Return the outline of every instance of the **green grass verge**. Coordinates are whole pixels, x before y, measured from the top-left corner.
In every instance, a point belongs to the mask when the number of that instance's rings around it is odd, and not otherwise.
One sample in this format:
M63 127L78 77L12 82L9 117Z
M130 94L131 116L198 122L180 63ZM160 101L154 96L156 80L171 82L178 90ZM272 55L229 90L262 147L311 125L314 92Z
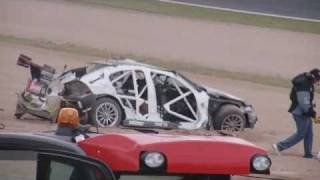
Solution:
M115 8L119 8L152 13L189 18L205 20L211 21L215 21L231 23L235 23L247 25L251 25L263 27L283 29L292 31L313 33L320 34L320 23L313 22L309 22L297 20L292 20L280 18L246 14L219 10L215 10L197 7L165 3L152 0L68 0L71 2L77 2L101 6L107 6Z
M111 58L119 58L119 57L135 59L145 63L166 68L198 74L211 76L229 79L243 81L270 86L286 88L290 88L291 84L289 79L278 76L271 76L256 74L247 73L241 72L237 72L220 69L210 68L204 66L198 65L191 63L180 63L174 60L170 61L166 61L159 59L150 57L138 56L130 54L124 54L114 53L106 50L93 48L85 46L81 46L73 44L61 44L50 41L24 38L16 37L12 36L0 35L0 42L3 42L15 44L25 45L51 50L85 55L99 57L106 59ZM320 89L318 87L317 92L320 93Z

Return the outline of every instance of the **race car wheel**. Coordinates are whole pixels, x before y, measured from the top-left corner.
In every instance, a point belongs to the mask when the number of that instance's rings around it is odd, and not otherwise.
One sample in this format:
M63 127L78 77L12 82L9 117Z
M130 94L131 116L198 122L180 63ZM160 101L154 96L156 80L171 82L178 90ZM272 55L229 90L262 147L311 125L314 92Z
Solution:
M111 98L101 98L96 101L96 102L93 109L90 114L91 120L99 126L102 127L113 127L119 125L121 120L123 116L121 108L118 102Z
M214 118L213 126L215 130L220 130L228 132L233 133L239 132L244 130L245 124L245 117L243 113L241 112L239 108L233 105L225 105L221 107L221 108L218 112L214 117L213 120Z
M16 106L16 110L14 116L15 114L16 119L20 119L25 113L26 111L24 106L20 104L17 104Z

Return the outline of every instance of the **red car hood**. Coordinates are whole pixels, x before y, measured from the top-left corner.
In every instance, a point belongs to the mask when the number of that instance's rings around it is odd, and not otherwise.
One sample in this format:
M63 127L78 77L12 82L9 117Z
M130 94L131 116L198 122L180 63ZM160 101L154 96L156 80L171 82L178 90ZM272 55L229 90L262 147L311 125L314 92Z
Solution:
M167 162L167 168L166 172L169 174L177 174L175 173L185 174L250 174L250 161L253 156L257 154L264 155L268 154L264 150L247 141L237 138L230 137L210 136L211 137L195 136L165 135L161 134L105 134L103 135L97 135L80 142L79 145L89 156L99 159L109 164L114 171L123 172L134 172L138 173L140 169L140 156L142 152L151 151L161 152L166 156Z

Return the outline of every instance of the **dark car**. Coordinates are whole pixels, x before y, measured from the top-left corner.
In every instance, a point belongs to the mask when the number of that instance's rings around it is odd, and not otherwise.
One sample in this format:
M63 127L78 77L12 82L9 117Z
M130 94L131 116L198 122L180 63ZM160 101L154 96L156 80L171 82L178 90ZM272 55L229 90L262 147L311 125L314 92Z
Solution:
M107 164L87 156L85 152L78 146L64 140L60 137L51 137L44 134L0 133L0 177L4 180L115 180L115 176Z

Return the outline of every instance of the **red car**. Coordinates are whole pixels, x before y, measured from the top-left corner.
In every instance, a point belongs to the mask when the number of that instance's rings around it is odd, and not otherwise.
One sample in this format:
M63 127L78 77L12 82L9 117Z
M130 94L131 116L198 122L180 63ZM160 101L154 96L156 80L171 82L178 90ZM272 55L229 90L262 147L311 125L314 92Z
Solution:
M104 135L98 135L79 142L79 146L91 157L100 160L109 164L112 170L120 174L139 174L174 175L178 174L183 175L221 175L225 177L232 175L241 175L253 173L257 173L268 174L271 162L264 150L248 142L238 138L228 137L211 137L189 136L170 135L158 134L106 134Z
M270 174L271 161L266 152L266 151L242 139L231 137L218 137L184 136L176 135L154 134L130 134L110 133L106 134L84 133L78 126L77 111L70 108L65 108L60 111L58 129L55 133L38 134L39 138L57 139L72 144L71 140L77 143L72 146L78 148L78 152L84 152L85 155L102 162L109 166L116 176L121 179L127 175L143 176L147 177L154 176L170 176L185 179L229 179L233 175L247 175L252 173L263 174ZM1 140L0 142L0 150L1 148Z

